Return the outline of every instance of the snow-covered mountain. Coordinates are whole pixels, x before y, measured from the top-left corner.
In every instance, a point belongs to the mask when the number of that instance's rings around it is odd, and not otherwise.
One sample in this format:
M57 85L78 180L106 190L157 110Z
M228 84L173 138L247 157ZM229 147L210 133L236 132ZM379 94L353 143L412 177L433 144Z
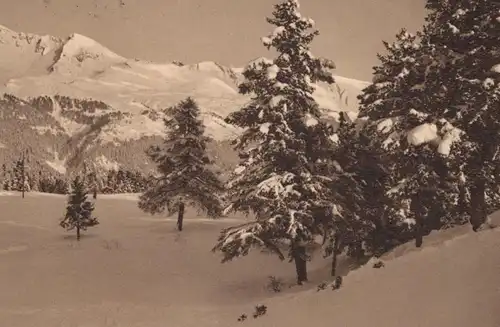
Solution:
M234 127L223 122L224 117L248 101L248 97L238 94L237 89L243 68L229 68L210 61L187 65L180 63L153 63L141 60L124 58L94 40L79 34L73 34L64 40L55 37L16 32L0 25L0 90L0 94L9 94L0 99L0 159L16 155L20 148L31 147L39 161L63 173L83 156L94 159L102 165L125 165L135 169L147 167L143 150L163 133L161 110L191 96L199 103L208 134L215 140L213 150L221 154L227 153L227 145L222 151L220 147L240 132ZM369 83L337 76L335 86L318 85L314 95L320 105L335 119L340 111L356 111L358 104L355 96Z

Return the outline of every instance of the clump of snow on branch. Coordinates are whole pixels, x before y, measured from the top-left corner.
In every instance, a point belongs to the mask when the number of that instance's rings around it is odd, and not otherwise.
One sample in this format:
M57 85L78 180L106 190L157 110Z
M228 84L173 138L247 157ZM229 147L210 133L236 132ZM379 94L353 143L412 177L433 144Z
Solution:
M279 36L285 32L286 30L284 26L279 26L275 28L272 34L272 38L275 38Z
M448 27L451 29L452 33L456 34L460 33L460 30L454 25L450 23L447 23Z
M382 132L383 133L389 133L394 125L393 119L392 118L388 118L383 120L377 124L377 130Z
M438 146L438 152L443 155L447 156L450 154L452 146L455 143L461 141L461 136L464 134L463 131L455 127L451 124L446 121L442 130L444 133L444 135L441 139Z
M275 63L267 68L267 75L269 79L274 79L276 78L278 73L280 69L279 68Z
M412 145L417 146L426 143L432 142L438 138L438 132L436 124L425 123L414 128L408 132L407 137L408 143Z
M277 107L281 104L279 103L285 100L284 96L279 95L277 96L272 97L269 103L272 107Z
M382 119L376 122L377 131L378 131L384 134L389 134L383 144L385 146L392 144L402 135L406 135L407 143L413 146L418 146L426 144L430 144L435 146L438 153L447 156L449 155L453 144L460 141L464 133L463 131L455 127L450 123L444 119L440 119L437 123L423 123L414 127L406 133L399 133L395 131L397 125L401 118L402 117L391 117ZM428 115L413 109L410 110L410 114L417 118L422 120L426 119Z
M442 118L439 122L444 126L439 130L436 124L426 123L419 125L408 132L407 137L408 143L415 146L430 143L436 144L438 153L445 155L449 155L453 144L460 141L463 132Z
M308 127L317 125L319 123L317 119L311 115L309 114L306 115L306 119L305 123L307 127L308 125Z
M259 129L261 133L266 134L270 133L269 132L269 128L271 124L266 122L266 123L261 124Z

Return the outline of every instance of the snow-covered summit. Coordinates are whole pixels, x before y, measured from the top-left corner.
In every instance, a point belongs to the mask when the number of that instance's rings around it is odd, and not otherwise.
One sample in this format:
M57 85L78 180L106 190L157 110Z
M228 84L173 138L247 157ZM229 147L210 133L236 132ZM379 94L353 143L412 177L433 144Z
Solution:
M5 82L11 78L21 76L45 74L47 69L53 62L53 53L62 46L63 40L53 36L47 35L38 35L30 33L17 32L7 27L0 25L0 84Z
M199 63L187 65L186 67L192 70L196 70L198 71L211 73L212 72L218 72L227 70L226 68L219 64L215 62L211 61L204 61Z
M77 68L78 69L86 68L95 71L112 65L121 62L125 62L127 59L118 55L96 41L81 34L74 33L68 37L68 38L62 46L56 59L52 67L52 71L65 74L73 74Z
M65 43L61 52L61 57L71 57L78 56L83 51L96 55L109 57L110 58L123 60L124 58L113 52L107 48L90 38L83 35L77 33L73 33L69 37Z
M6 26L0 25L0 45L4 51L11 47L16 48L22 51L30 52L30 50L40 54L45 55L56 48L60 47L63 42L62 40L56 37L48 35L39 35L30 33L18 32L12 30ZM10 55L5 54L4 57L8 57Z
M218 63L211 61L204 61L199 63L188 65L183 67L184 69L188 69L202 73L206 73L209 74L214 75L223 79L229 79L236 83L238 82L239 78L237 73L234 69L226 67Z

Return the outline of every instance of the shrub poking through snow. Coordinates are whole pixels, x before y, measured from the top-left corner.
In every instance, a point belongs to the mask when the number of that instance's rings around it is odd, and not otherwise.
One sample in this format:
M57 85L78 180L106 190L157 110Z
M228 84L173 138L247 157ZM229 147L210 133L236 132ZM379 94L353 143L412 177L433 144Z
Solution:
M331 284L332 290L336 290L340 288L342 285L343 281L343 277L342 276L338 276L333 280L335 281Z
M267 286L268 289L276 293L278 293L282 291L284 284L283 280L274 276L269 276L269 282Z
M321 282L317 287L317 291L325 290L328 286L328 283L326 282Z
M263 305L257 305L255 308L255 310L253 316L254 319L264 315L267 313L267 306Z

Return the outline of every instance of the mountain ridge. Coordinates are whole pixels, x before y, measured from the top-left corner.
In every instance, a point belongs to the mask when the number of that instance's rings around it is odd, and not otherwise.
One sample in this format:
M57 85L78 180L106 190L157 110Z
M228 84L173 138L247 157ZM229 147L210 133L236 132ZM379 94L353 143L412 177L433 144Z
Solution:
M193 97L199 104L207 133L214 141L211 147L225 168L235 165L235 154L230 152L229 141L241 132L239 128L224 123L224 117L245 104L250 97L238 94L238 85L242 80L242 68L229 68L212 61L189 64L177 62L155 63L147 61L122 57L98 42L76 32L64 39L27 33L17 32L0 25L0 81L4 81L0 91L4 96L0 101L0 126L5 132L0 134L0 161L9 162L22 149L30 147L41 142L43 150L36 150L36 158L44 165L63 173L76 168L83 158L103 167L105 161L109 165L148 171L151 167L143 151L150 145L158 142L163 134L162 109L174 105L189 96ZM356 112L357 106L356 95L370 83L337 76L337 85L317 85L314 97L327 114L336 122L340 111ZM11 139L13 134L20 135L21 141ZM263 57L248 62L254 63Z

